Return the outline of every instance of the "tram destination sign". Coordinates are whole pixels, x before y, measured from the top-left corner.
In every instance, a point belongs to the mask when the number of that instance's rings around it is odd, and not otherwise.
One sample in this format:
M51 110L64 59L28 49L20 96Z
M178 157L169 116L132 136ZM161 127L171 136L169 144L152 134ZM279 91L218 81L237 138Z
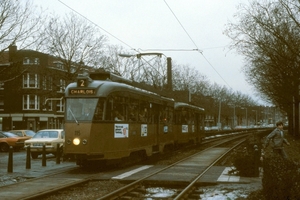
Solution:
M96 94L96 93L95 89L69 89L69 94L72 95L92 95Z

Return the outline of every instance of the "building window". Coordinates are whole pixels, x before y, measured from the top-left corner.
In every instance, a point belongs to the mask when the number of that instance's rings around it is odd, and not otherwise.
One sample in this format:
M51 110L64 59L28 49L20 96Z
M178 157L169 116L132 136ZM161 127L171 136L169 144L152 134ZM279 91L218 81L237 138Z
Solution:
M53 62L55 66L55 68L60 69L64 70L62 69L64 69L63 64L61 61L55 61Z
M30 95L23 95L23 110L39 110L40 100L38 95L34 95L32 94Z
M76 71L76 66L72 65L71 64L70 73L75 73Z
M61 93L65 92L66 85L66 81L62 79L60 79L59 87L58 92L63 92Z
M56 101L57 102L56 107L56 111L59 112L64 112L64 99L60 99L62 100Z
M48 80L47 84L48 82L47 87L48 85L48 90L52 90L53 81L52 77L48 77L47 80Z
M39 58L34 58L24 57L23 61L23 65L39 65L40 63Z
M40 75L36 74L27 73L23 75L23 88L39 88L39 76Z
M47 76L43 76L42 83L42 88L43 90L47 90Z

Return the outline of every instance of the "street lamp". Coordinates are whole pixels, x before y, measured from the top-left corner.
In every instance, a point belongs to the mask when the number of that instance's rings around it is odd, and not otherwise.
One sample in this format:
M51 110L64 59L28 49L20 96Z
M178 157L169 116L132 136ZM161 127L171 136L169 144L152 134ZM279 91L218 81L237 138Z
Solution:
M247 112L247 108L245 107L241 107L241 109L245 109L246 111L246 127L248 127L248 121Z
M221 101L219 101L219 107L218 120L218 124L217 125L220 130L221 128L221 118L220 120L221 116Z
M257 110L251 110L256 112L256 116L255 125L257 125Z
M236 118L235 114L236 116L235 111L235 104L228 104L229 106L233 106L233 112L234 110L233 115L233 127L232 127L233 129L236 125Z

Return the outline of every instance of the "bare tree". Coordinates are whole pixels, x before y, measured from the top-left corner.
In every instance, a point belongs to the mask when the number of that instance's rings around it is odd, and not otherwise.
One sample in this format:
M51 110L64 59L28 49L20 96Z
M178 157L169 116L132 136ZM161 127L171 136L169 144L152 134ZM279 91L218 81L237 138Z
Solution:
M73 76L82 70L86 66L98 68L102 65L103 61L103 54L106 40L106 36L102 35L99 31L99 29L79 16L73 13L71 13L62 18L58 17L54 17L49 20L45 27L44 36L43 40L44 52L54 56L62 62L64 67L67 72L68 76L67 80L71 80Z
M41 14L43 10L40 10L32 4L29 0L20 2L22 1L1 0L0 5L0 58L2 65L0 69L0 78L1 82L4 82L12 80L16 78L22 74L23 70L19 70L20 63L21 61L9 59L8 60L7 53L3 53L8 50L11 45L18 45L19 49L31 47L35 44L36 40L39 36L40 32L39 31L45 17ZM10 66L14 65L14 67Z
M38 36L41 25L45 17L41 15L41 11L40 11L34 6L30 0L20 2L22 1L1 0L0 5L0 49L0 54L8 49L11 44L16 44L21 48L25 48L33 44Z
M241 5L236 15L239 20L237 23L228 23L225 33L232 39L232 48L236 48L239 53L245 56L247 64L244 70L249 82L254 85L266 97L272 102L284 110L291 116L293 104L295 106L295 110L299 110L299 89L300 67L299 63L300 59L299 55L300 49L300 20L299 16L300 6L300 1L283 0L271 1L252 1L250 5ZM298 133L299 127L299 118L297 114L295 117L296 126L294 131ZM290 117L290 124L293 121Z

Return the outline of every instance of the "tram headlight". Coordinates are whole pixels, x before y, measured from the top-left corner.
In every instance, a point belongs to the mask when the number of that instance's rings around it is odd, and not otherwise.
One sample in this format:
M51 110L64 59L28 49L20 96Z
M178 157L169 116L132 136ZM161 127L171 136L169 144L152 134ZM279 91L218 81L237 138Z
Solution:
M75 145L79 145L80 143L80 139L79 138L75 138L74 140L73 138L73 144Z

